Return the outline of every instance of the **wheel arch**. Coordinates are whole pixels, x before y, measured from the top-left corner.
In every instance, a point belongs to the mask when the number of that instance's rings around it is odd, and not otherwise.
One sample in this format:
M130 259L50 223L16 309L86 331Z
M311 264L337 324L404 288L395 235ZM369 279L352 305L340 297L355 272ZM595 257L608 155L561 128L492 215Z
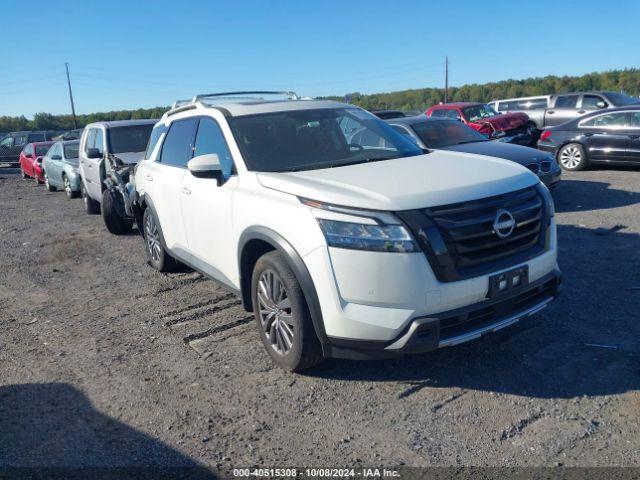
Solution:
M254 226L245 230L240 237L238 245L238 262L240 277L240 290L243 307L248 311L253 311L251 292L251 278L254 266L260 256L270 251L276 250L283 256L299 282L307 303L316 335L322 344L327 344L328 340L325 330L318 296L311 276L302 258L289 242L278 233L266 227L260 226Z

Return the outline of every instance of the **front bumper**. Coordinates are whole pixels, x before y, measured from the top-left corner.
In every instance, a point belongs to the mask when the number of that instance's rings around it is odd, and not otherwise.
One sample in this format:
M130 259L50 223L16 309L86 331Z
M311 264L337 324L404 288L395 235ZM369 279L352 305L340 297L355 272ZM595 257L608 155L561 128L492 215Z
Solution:
M561 281L561 274L559 270L555 270L541 278L506 295L495 299L489 299L464 307L414 319L395 339L385 342L330 338L330 344L324 346L325 355L338 358L360 359L385 358L406 354L426 352L467 342L516 323L521 319L532 315L543 309L557 297Z
M542 173L538 175L543 184L550 189L554 188L561 180L562 172L560 168L557 168L548 173Z

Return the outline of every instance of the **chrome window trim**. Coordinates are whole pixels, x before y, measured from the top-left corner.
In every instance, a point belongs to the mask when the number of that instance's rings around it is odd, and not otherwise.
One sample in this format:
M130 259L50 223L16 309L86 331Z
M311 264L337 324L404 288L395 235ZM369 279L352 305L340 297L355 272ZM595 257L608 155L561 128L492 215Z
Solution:
M600 114L589 118L581 120L578 124L578 128L592 129L609 130L615 131L616 130L640 130L640 126L632 126L628 124L629 119L627 117L625 126L596 126L584 125L584 122L592 120L605 115L619 114L623 114L628 117L632 113L640 113L639 111L633 110L628 111L617 111L613 112L609 111L604 111Z

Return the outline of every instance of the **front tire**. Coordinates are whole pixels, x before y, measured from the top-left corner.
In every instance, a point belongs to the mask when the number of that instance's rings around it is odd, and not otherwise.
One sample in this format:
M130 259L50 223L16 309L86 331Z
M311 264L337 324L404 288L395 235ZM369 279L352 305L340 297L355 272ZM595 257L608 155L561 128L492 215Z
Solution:
M560 148L557 155L557 161L564 170L571 171L577 171L584 170L588 165L588 160L584 149L579 143L570 143Z
M51 185L49 181L46 171L44 173L45 183L44 181L47 191L52 192L58 191L56 187Z
M146 208L143 216L144 234L145 245L149 264L155 269L161 272L169 272L175 270L178 264L176 260L166 251L159 223L153 211L150 207Z
M122 235L127 233L131 230L133 222L130 220L121 217L115 203L118 200L113 196L117 194L109 190L104 190L102 197L101 210L103 219L106 227L109 232L115 235Z
M256 263L252 276L252 294L254 314L262 342L275 364L284 369L293 372L299 372L319 364L322 360L322 349L314 329L308 307L299 282L283 257L279 252L271 251L262 256Z
M85 207L86 213L92 215L100 213L100 204L89 196L84 185L84 181L81 181L81 193L82 197Z
M66 196L70 199L74 198L77 196L77 192L76 192L72 189L70 181L67 175L63 174L62 178L63 178L64 189Z

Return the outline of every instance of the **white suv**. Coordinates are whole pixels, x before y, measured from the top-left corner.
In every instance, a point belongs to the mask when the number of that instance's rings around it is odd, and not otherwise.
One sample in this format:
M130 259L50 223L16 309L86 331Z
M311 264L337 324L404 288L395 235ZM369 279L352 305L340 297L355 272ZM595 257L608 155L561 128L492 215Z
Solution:
M561 277L558 269L553 201L546 187L527 168L501 159L456 152L425 152L369 112L340 102L300 99L293 94L282 99L264 100L265 92L243 92L239 94L199 95L186 104L176 104L154 127L146 155L136 168L134 210L143 228L150 265L166 272L179 260L225 285L240 296L247 311L254 311L262 342L277 365L295 372L312 366L324 357L367 358L428 351L461 343L507 326L540 310L556 297Z

